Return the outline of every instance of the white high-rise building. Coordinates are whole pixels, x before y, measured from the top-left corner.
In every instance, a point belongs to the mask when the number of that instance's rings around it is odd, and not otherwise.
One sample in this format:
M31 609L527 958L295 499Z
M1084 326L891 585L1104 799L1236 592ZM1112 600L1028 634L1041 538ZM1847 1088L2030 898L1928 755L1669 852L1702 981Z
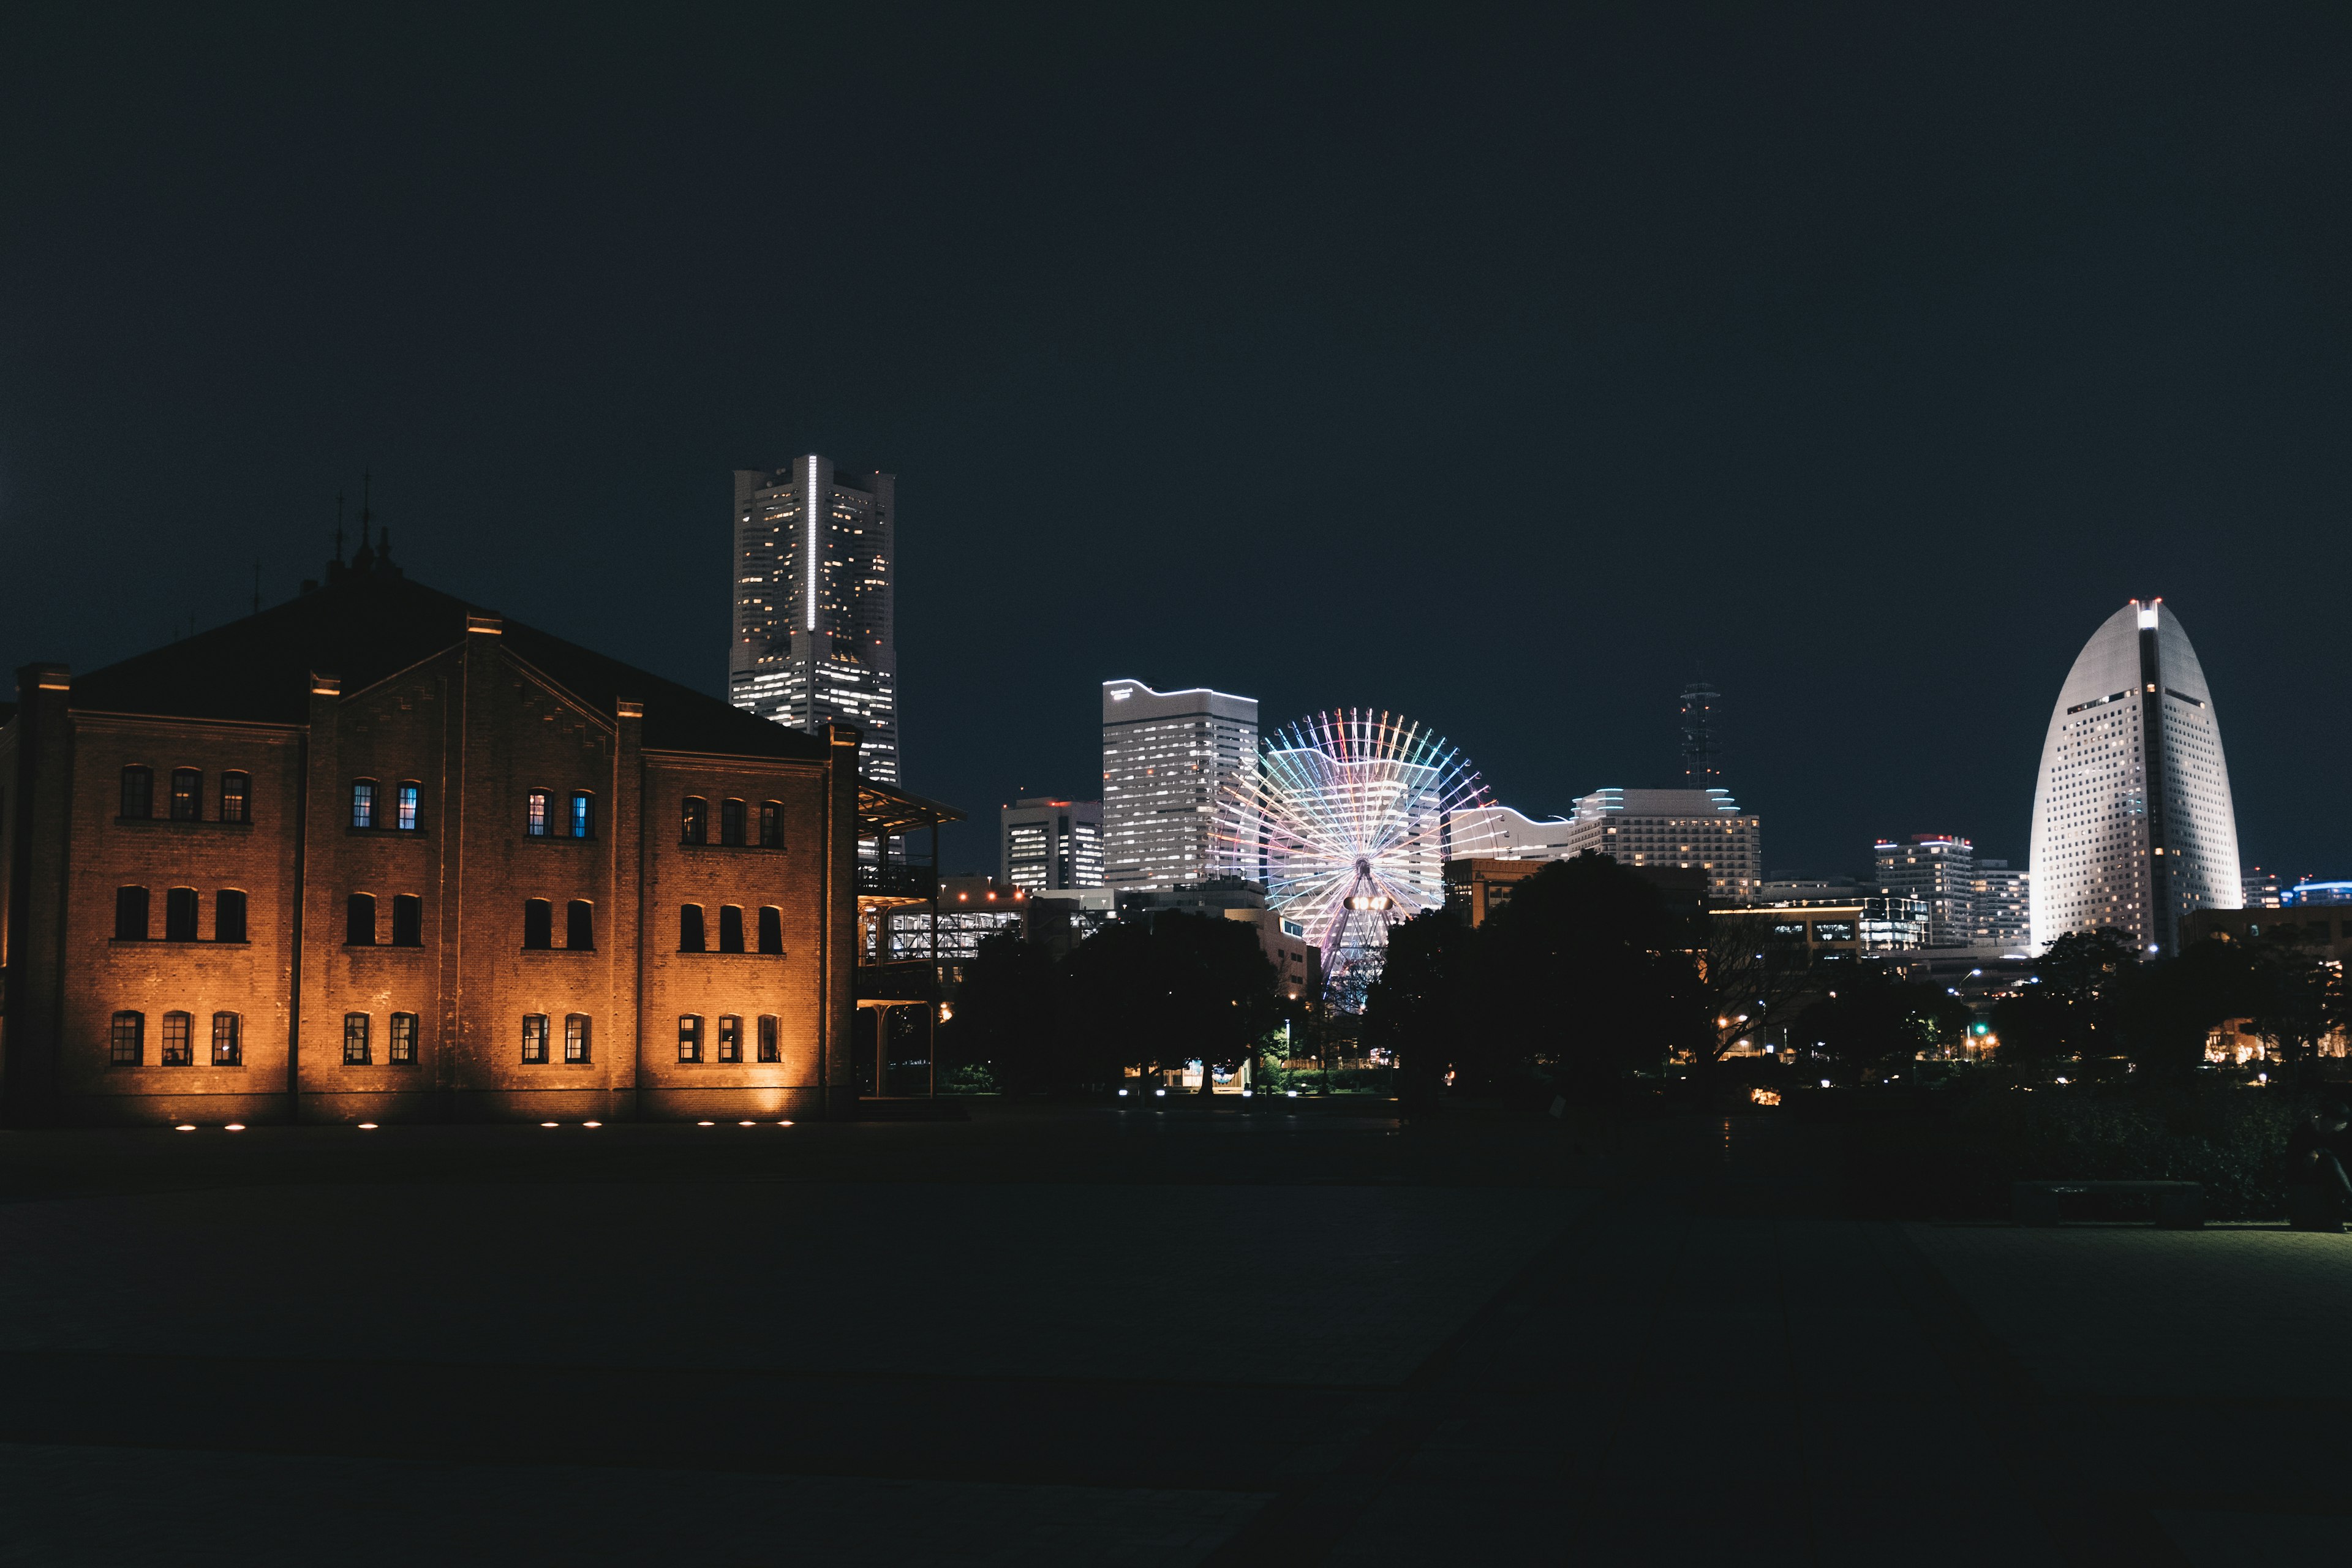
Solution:
M1094 889L1103 887L1102 803L1041 797L1024 799L1000 811L1001 847L1000 882L1005 887L1032 894L1041 891Z
M1255 772L1258 722L1256 700L1201 689L1162 693L1134 680L1114 680L1103 685L1103 879L1106 885L1120 890L1165 889L1199 882L1212 875L1212 845L1219 795L1229 781Z
M1674 868L1706 871L1708 899L1728 903L1749 903L1760 886L1760 817L1741 812L1727 790L1721 788L1658 790L1611 788L1597 791L1575 801L1566 852L1570 857L1591 849L1636 868Z
M2011 868L2005 859L1979 858L1974 864L1975 944L1996 944L2021 950L2030 940L2030 876L2025 870Z
M2032 941L2037 952L2065 933L2110 927L2126 931L2150 951L2175 952L2181 916L2194 908L2241 908L2243 897L2231 795L2212 699L2196 655L2176 616L2158 600L2133 601L2105 622L2078 656L2054 704L2036 784L2031 859Z
M860 772L877 782L896 784L901 775L897 721L894 608L895 475L836 470L830 460L812 454L783 469L735 471L734 623L728 678L732 704L794 729L812 731L833 721L855 725L861 732Z
M1933 947L1964 946L1975 940L1976 894L1973 845L1966 838L1943 835L1916 835L1908 843L1882 839L1875 843L1875 875L1882 891L1922 900L1927 913L1927 945Z

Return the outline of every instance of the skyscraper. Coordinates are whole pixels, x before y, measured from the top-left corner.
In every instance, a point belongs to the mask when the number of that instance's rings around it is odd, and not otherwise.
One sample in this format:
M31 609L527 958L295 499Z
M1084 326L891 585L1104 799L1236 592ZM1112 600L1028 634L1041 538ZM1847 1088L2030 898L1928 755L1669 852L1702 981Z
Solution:
M1927 917L1927 945L1934 947L1968 945L1974 938L1976 921L1976 894L1973 846L1969 839L1945 835L1916 835L1907 843L1880 839L1875 846L1875 872L1878 884L1886 892L1919 899L1925 904Z
M2032 833L2031 896L2032 943L2037 952L2067 932L2110 927L2125 930L2151 951L2177 952L2180 917L2194 908L2241 908L2243 897L2231 788L2211 696L2187 635L2159 600L2133 600L2105 622L2076 658L2054 705L2037 780Z
M1000 809L1001 853L1000 881L1004 887L1028 893L1103 887L1103 804L1055 798L1028 798Z
M1706 789L1722 784L1723 779L1718 739L1714 727L1715 710L1721 695L1710 683L1696 679L1685 688L1680 700L1680 752L1683 788Z
M729 697L735 706L797 730L814 732L831 721L853 724L861 731L860 767L865 776L888 784L899 780L894 630L895 476L881 472L837 471L830 460L812 454L780 470L735 471L734 622L729 671Z
M1114 680L1103 685L1104 828L1104 882L1118 889L1170 889L1201 881L1211 875L1211 850L1218 797L1227 783L1257 768L1257 702L1254 700L1201 689L1162 693L1134 680Z

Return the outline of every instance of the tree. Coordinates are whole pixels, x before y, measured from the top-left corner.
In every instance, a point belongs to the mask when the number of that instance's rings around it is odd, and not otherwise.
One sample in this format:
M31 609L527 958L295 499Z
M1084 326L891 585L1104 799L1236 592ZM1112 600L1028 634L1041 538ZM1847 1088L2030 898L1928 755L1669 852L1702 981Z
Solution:
M1465 919L1450 909L1437 907L1391 928L1381 974L1370 990L1363 1016L1362 1038L1367 1047L1388 1049L1396 1058L1399 1098L1409 1110L1432 1109L1457 1057L1475 1045L1475 934Z
M1842 977L1835 991L1807 1009L1798 1022L1799 1034L1805 1045L1828 1054L1841 1077L1853 1083L1865 1082L1873 1072L1889 1076L1906 1070L1920 1052L1958 1041L1970 1021L1968 1008L1948 992L1927 984L1895 980L1876 966L1866 966Z
M1035 1092L1082 1078L1067 1024L1062 976L1048 949L1025 938L1018 929L1008 929L982 938L957 991L953 1016L942 1029L941 1056L954 1066L985 1066L1007 1093Z
M1179 911L1162 911L1150 920L1119 921L1097 931L1070 954L1066 966L1073 1029L1086 1081L1107 1081L1129 1066L1149 1071L1200 1059L1205 1068L1239 1062L1276 1014L1277 977L1251 925ZM1203 1070L1202 1091L1209 1092L1211 1073Z
M1550 864L1516 887L1509 903L1490 915L1476 942L1479 1006L1473 1027L1489 1050L1464 1053L1498 1077L1528 1073L1589 1091L1605 1092L1633 1070L1660 1065L1677 1050L1706 1050L1713 1034L1694 956L1706 936L1667 908L1657 886L1610 858L1590 854Z
M1706 942L1697 954L1699 994L1708 1028L1704 1048L1696 1058L1702 1069L1714 1066L1739 1040L1752 1037L1769 1024L1793 1020L1795 1005L1821 990L1821 983L1802 942L1776 939L1772 929L1779 920L1769 912L1731 911L1706 915Z
M2318 1042L2346 1023L2347 1005L2340 968L2324 959L2318 947L2295 931L2271 934L2250 951L2253 1005L2249 1014L2268 1051L2282 1063L2289 1084L2305 1087L2316 1079Z
M2114 1016L2117 1045L2139 1070L2159 1077L2176 1078L2192 1071L2202 1062L2210 1032L2226 1018L2252 1016L2260 1003L2257 967L2245 944L2209 938L2159 962L2139 964L2124 971L2116 989Z

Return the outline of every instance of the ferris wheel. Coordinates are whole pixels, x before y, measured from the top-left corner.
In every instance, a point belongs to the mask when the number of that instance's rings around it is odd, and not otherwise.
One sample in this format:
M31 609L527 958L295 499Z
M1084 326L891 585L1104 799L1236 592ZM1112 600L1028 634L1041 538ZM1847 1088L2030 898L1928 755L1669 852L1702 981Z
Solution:
M1444 862L1488 852L1496 821L1486 787L1462 754L1434 731L1385 711L1350 710L1314 714L1271 733L1263 740L1255 771L1244 769L1225 789L1217 810L1216 871L1263 885L1270 906L1321 950L1326 998L1343 1009L1357 1006L1379 971L1390 925L1444 903Z

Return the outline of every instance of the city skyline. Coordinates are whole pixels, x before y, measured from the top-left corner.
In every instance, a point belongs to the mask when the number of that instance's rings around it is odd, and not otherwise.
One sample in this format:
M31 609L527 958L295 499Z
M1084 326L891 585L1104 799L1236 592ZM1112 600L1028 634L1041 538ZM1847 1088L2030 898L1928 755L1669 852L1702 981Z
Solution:
M1336 78L1311 33L1280 26L1241 52L1189 35L1139 52L1084 26L1026 42L908 39L906 73L822 69L789 100L759 90L760 27L722 64L655 36L599 94L558 89L543 38L488 30L494 77L464 76L424 34L310 38L332 105L281 83L238 31L176 23L103 43L75 22L26 42L5 115L55 154L22 163L5 281L46 308L11 321L0 424L0 658L97 667L250 607L286 601L331 546L335 496L366 472L403 561L450 589L715 695L730 468L822 452L898 474L910 522L894 586L906 784L974 813L946 835L951 869L994 863L988 812L1024 793L1092 798L1093 743L1065 718L1097 681L1131 674L1253 693L1276 716L1363 705L1425 714L1476 759L1500 800L1540 819L1603 783L1659 788L1678 775L1675 693L1698 670L1717 688L1724 782L1772 826L1767 869L1858 870L1872 834L1947 829L2022 865L2046 710L1980 693L2053 686L2096 621L2129 595L2161 593L2192 620L2230 733L2243 858L2293 874L2350 870L2327 782L2352 767L2352 733L2311 723L2352 676L2330 592L2352 566L2339 510L2347 408L2335 122L2341 27L2281 19L2116 37L2091 18L2052 15L2023 29L1888 16L1837 39L1759 14L1704 53L1658 16L1561 53L1563 18L1500 50L1373 28ZM885 191L854 244L808 245L790 207L740 202L779 163L822 163L832 189ZM871 39L791 40L810 61L865 59ZM226 93L277 131L259 142L208 111ZM1400 233L1392 196L1411 185L1444 195ZM131 452L172 498L149 505L120 479ZM723 210L741 232L724 247L692 240ZM1007 90L1034 97L1034 117L989 116ZM408 107L421 91L438 105L421 143ZM1444 504L1406 473L1436 466Z

